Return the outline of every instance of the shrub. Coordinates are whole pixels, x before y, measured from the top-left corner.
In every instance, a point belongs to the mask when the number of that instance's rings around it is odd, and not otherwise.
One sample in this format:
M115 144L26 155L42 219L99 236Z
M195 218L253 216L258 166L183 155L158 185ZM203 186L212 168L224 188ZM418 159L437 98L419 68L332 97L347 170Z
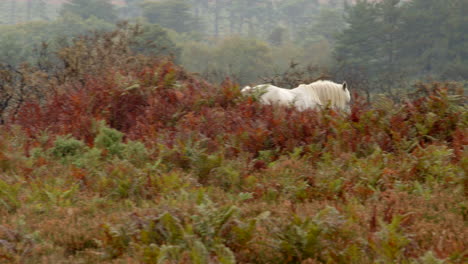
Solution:
M57 137L52 148L49 151L54 158L57 158L64 162L68 162L75 159L79 157L89 149L84 142L76 139L72 138L70 134L65 136L61 136Z

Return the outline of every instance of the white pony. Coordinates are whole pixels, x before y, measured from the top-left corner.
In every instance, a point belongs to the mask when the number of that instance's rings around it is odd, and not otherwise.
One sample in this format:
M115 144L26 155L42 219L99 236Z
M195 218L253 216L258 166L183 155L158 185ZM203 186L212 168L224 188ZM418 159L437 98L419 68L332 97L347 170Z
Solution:
M295 106L298 110L302 111L306 109L317 109L327 105L333 108L345 111L349 111L349 104L351 97L346 82L341 85L330 81L317 81L310 84L302 84L291 90L278 87L268 84L264 84L252 87L248 86L245 87L240 91L244 94L258 94L261 103L268 104L290 106Z

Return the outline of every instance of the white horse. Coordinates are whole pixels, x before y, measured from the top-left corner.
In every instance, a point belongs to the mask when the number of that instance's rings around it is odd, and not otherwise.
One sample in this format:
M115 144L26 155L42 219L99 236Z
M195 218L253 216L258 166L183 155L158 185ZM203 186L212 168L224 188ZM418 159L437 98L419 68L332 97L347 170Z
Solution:
M291 106L295 106L298 110L302 111L306 109L316 109L328 105L333 108L345 111L349 111L349 104L351 97L346 82L341 85L330 81L318 81L310 84L302 84L295 88L290 90L274 86L269 84L265 84L252 87L248 86L245 87L240 91L244 94L256 94L259 98L261 103L268 104Z

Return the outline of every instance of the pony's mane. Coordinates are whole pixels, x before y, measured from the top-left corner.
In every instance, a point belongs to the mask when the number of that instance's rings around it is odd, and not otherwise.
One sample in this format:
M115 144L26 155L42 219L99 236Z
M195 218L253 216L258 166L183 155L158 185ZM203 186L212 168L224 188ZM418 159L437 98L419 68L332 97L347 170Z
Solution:
M331 81L325 80L321 80L304 86L304 90L308 93L314 93L319 97L320 101L324 106L328 104L332 107L337 108L344 109L347 107L348 99L347 95L347 91L343 90L343 85L335 83Z

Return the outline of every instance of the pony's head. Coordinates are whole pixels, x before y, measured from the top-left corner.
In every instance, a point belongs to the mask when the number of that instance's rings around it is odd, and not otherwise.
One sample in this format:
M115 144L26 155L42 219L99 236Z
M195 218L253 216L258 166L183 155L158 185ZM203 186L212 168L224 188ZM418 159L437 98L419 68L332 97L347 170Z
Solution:
M241 93L245 95L261 95L267 92L268 90L273 89L274 86L267 84L260 84L262 85L252 86L254 87L248 86L244 86L246 87L242 88Z
M342 85L342 88L345 94L345 105L346 105L344 110L349 113L350 111L351 95L347 84L345 80Z
M249 86L244 86L246 87L242 88L241 92L244 96L248 96L253 98L257 101L261 99L261 97L271 89L270 85L264 84L260 85L254 86L253 87Z
M242 88L241 93L244 94L249 93L253 88L249 86L244 86L246 87Z

